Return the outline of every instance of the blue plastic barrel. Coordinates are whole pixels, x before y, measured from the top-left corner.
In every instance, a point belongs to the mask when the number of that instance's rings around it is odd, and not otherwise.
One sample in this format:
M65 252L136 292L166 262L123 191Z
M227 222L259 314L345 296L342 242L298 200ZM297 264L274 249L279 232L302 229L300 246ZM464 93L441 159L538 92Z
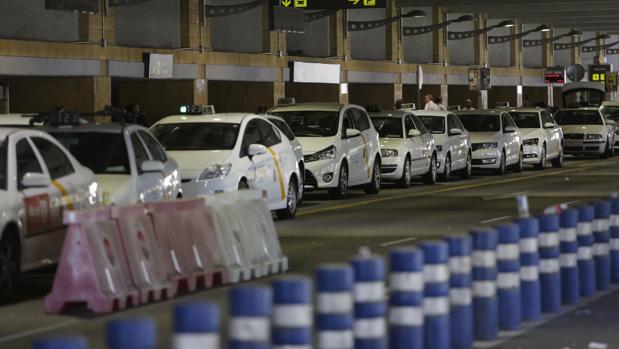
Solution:
M473 326L472 285L472 269L471 262L472 244L470 236L466 235L456 235L445 238L449 246L450 296L450 319L452 349L465 349L472 348L474 339Z
M380 257L359 257L352 260L352 264L354 276L354 316L355 314L354 337L355 349L387 349L387 327L386 322L387 308L385 300L385 279L386 273L384 260Z
M594 240L592 232L592 224L594 217L594 207L590 205L584 205L579 207L578 208L579 221L577 226L578 242L578 261L580 285L580 295L583 297L591 297L597 292L595 264L593 258L593 252Z
M552 313L559 312L561 305L561 285L560 262L560 248L559 233L560 223L559 216L554 214L546 214L538 217L540 224L539 246L540 260L540 276L542 312Z
M520 237L519 226L516 224L507 224L496 227L498 234L497 261L498 270L497 283L497 287L499 310L499 328L502 330L515 330L519 328L522 320L520 282L520 260L519 247Z
M428 241L420 244L419 246L422 250L424 255L424 266L423 270L424 282L424 336L425 348L442 349L450 349L451 343L449 291L449 270L448 266L449 258L449 252L447 243L442 241Z
M108 349L155 349L157 344L156 327L155 322L150 319L121 319L108 322L106 328L106 338Z
M312 293L312 284L309 278L298 276L288 276L279 278L272 282L273 302L272 333L272 344L274 348L285 348L312 349L313 324Z
M492 229L479 229L471 232L473 247L472 259L473 273L473 297L474 319L474 331L476 340L485 341L495 340L498 335L498 302L496 285L497 279L497 266L496 253L498 241L497 232Z
M578 243L577 236L578 212L576 209L568 208L561 212L560 219L560 228L559 232L560 240L560 259L561 275L562 303L570 305L577 304L580 298L579 267L578 269Z
M251 286L232 288L229 294L230 316L228 349L271 349L270 336L271 335L270 320L272 313L272 302L273 296L270 288Z
M610 239L610 216L611 206L609 201L598 201L593 204L594 208L594 219L592 225L592 229L594 240L593 254L596 272L596 285L598 290L606 290L610 287L611 277Z
M539 223L537 219L533 218L522 218L516 221L520 229L520 257L521 299L522 319L525 321L535 321L539 319L541 315L541 293L539 277L539 250L538 246L539 230Z
M322 265L317 269L316 276L316 286L317 290L316 309L317 349L353 349L354 345L353 334L353 275L352 266L345 264Z
M204 349L220 349L219 326L219 309L217 305L210 303L184 303L174 306L174 322L173 349L193 349L197 347Z

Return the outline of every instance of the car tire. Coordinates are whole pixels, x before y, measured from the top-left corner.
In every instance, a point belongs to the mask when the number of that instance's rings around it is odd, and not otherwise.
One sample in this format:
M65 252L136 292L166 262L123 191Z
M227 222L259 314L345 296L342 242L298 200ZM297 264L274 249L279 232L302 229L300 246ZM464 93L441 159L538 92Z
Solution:
M561 146L560 154L555 159L551 160L552 167L555 168L562 168L564 163L564 157L563 146Z
M348 169L346 164L343 162L340 168L340 172L338 178L338 184L336 188L329 188L329 194L332 198L337 199L342 199L346 197L348 193Z
M371 176L371 182L365 185L364 188L365 193L374 195L379 193L381 188L381 165L380 161L377 157L374 162Z
M297 211L298 205L298 186L296 178L292 177L289 182L288 191L286 197L286 209L276 210L276 215L278 219L291 219L295 217Z
M610 158L610 148L613 148L610 146L610 142L607 141L604 152L600 155L601 160L602 159L606 159Z
M504 175L506 171L505 156L506 158L505 151L503 151L501 157L500 161L499 168L496 169L495 172L498 175Z
M468 153L467 158L466 168L462 169L460 175L462 179L468 179L472 177L472 154L470 153Z
M434 154L431 159L428 172L423 176L423 183L427 185L432 185L436 184L437 180L436 158L436 154Z
M519 154L519 158L517 163L512 167L513 171L513 172L518 173L522 172L524 168L523 157L523 149L520 149Z
M411 166L411 161L409 156L407 156L404 164L402 177L396 183L399 188L404 188L402 189L408 188L410 187L412 175L411 176L412 171Z
M445 165L443 173L440 176L441 181L448 182L451 180L451 161L450 154L447 154L446 158L445 159Z
M544 144L542 148L542 152L540 157L540 161L537 165L536 163L534 167L536 170L544 170L546 166L546 160L547 156L546 145Z
M20 262L21 260L19 248L19 242L15 235L5 232L4 236L0 242L0 303L7 303L13 300L19 287L20 273Z

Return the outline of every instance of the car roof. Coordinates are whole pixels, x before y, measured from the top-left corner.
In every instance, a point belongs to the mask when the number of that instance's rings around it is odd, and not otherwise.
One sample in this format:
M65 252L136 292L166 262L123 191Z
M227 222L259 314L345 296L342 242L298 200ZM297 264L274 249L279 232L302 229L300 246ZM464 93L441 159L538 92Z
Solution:
M544 109L540 108L517 108L509 111L512 112L521 112L538 113L544 111Z
M136 129L148 130L144 127L136 124L128 124L112 123L100 124L91 123L87 124L83 124L75 126L61 126L57 127L49 126L45 126L38 128L46 132L53 133L67 132L76 133L91 133L95 132L102 133L116 133L120 134L126 130L130 131Z
M608 106L619 107L619 101L605 101L603 102L602 103L603 108L604 106Z
M277 120L285 123L285 121L282 117L275 115L268 114L264 114L263 116L270 120Z
M46 134L41 128L33 129L22 128L8 127L0 127L0 141L5 141L7 137L11 136L12 135L16 135L21 133L25 133L30 136L41 136Z
M487 110L472 110L456 111L457 116L458 115L493 115L498 116L502 114L503 113L507 113L507 111L505 110L491 109Z
M29 125L30 121L35 115L36 114L0 114L0 125L5 124L25 125Z
M246 117L255 116L259 117L260 116L255 114L249 113L218 113L220 114L198 115L175 115L169 116L160 120L157 124L187 123L233 123L238 124L242 122Z
M281 105L276 106L272 108L269 112L273 112L275 111L279 112L288 111L331 111L338 112L346 105L337 103L329 103L319 102L317 103L300 103Z
M431 111L419 110L415 110L417 111L413 111L412 113L418 116L446 116L452 114L454 114L454 111Z
M373 112L369 113L370 118L374 117L389 118L401 118L405 116L405 115L409 115L413 113L409 112L403 111L382 111L380 112Z
M557 110L560 111L572 111L581 110L594 111L598 111L599 113L599 109L596 107L581 107L579 108L564 108Z

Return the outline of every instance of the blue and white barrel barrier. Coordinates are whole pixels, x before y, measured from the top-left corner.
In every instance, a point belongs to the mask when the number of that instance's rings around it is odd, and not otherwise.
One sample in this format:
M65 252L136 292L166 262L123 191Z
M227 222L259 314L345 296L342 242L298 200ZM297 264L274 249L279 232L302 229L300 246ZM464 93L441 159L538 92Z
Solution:
M559 232L560 224L558 215L548 214L539 216L540 226L539 244L540 262L540 280L542 299L542 312L552 313L560 310L561 302L561 287L560 264L560 249Z
M271 349L271 344L270 338L271 334L271 324L270 320L272 313L272 293L270 288L262 287L245 286L233 288L229 294L230 315L229 326L229 334L228 349Z
M356 257L351 263L353 268L354 278L354 313L355 317L354 326L354 337L355 349L387 349L387 335L386 320L387 308L385 300L385 275L386 273L384 260L380 257Z
M473 247L472 257L473 275L473 295L474 317L474 331L476 340L487 341L496 339L498 335L498 304L496 284L497 280L497 266L496 253L498 240L496 231L492 229L481 229L471 232Z
M521 307L520 278L520 254L519 249L520 235L519 226L516 224L506 224L496 227L498 235L497 260L498 271L497 282L497 286L499 310L499 328L502 330L515 330L519 328L522 320Z
M451 342L450 327L449 280L449 270L448 268L449 254L447 242L439 241L422 242L419 246L423 250L424 260L424 266L423 270L424 284L424 336L425 348L442 349L450 349Z
M312 295L312 284L309 278L297 276L281 277L272 282L273 302L272 333L272 345L273 349L285 349L289 348L302 349L312 349L313 324Z
M611 277L610 244L610 213L611 209L609 201L598 201L593 204L594 208L594 219L592 224L592 228L594 240L593 254L596 271L596 283L598 291L607 290L610 286Z
M390 251L390 264L391 268L390 281L389 316L389 349L424 349L424 343L423 333L424 329L423 298L424 283L423 278L423 253L420 249L412 248L398 248Z
M121 319L108 322L106 328L106 333L107 349L155 349L157 345L156 325L154 321L150 319Z
M537 219L531 218L522 218L516 221L520 229L520 259L521 301L522 319L525 321L535 321L539 319L541 315L541 293L539 277L539 252L538 248L539 228L539 223Z
M32 349L88 349L88 342L84 337L80 336L68 336L66 337L53 337L37 339L33 343Z
M578 237L578 261L580 285L580 295L583 297L591 297L597 292L596 279L596 275L595 264L593 258L593 252L594 240L592 232L592 224L594 217L594 206L586 205L578 207L579 220L577 229Z
M473 326L472 285L472 267L471 262L472 244L470 236L466 235L454 235L444 239L448 243L450 256L449 260L450 284L449 294L451 309L450 308L451 344L451 349L465 349L472 348L474 339Z
M183 303L175 306L173 314L174 322L173 349L193 349L197 348L208 349L220 349L219 324L219 319L220 315L218 306L211 303Z
M578 269L578 242L577 238L578 210L571 208L567 208L560 213L560 228L559 232L560 240L560 257L561 277L562 303L570 305L577 304L580 298L579 267Z
M346 264L340 265L334 264L320 266L317 270L316 275L317 301L316 308L317 349L354 349L353 330L353 272L351 266Z
M619 283L619 198L613 197L611 200L611 216L610 223L611 245L611 279L612 283Z

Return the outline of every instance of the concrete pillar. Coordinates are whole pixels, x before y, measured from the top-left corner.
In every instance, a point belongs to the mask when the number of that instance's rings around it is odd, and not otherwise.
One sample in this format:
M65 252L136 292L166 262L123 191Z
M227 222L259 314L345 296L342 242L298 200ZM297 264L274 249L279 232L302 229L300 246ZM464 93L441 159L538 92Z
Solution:
M330 16L329 40L330 48L330 56L335 57L340 57L349 59L351 55L351 51L350 40L347 34L347 15L346 10L338 10L335 15Z
M478 97L478 109L488 109L488 91L486 90L481 90Z
M340 86L339 99L339 103L344 104L348 104L349 102L349 94L347 93L342 93L341 88ZM341 79L341 84L348 84L348 72L344 70L341 71L341 76L340 81Z
M204 15L204 4L203 0L181 0L180 5L180 16L181 47L185 48L204 49L208 49L211 47L210 32L210 21L206 22Z
M522 68L523 64L523 38L519 38L511 41L511 50L510 65L517 68ZM523 26L521 21L517 20L515 22L515 26L511 28L511 34L514 35L523 32Z
M100 9L99 13L93 14L79 14L78 21L79 41L86 42L103 42L107 45L115 44L115 28L114 9L113 7L103 8L103 2L100 2Z
M482 66L487 66L489 60L488 55L488 47L487 40L488 32L480 35L475 36L475 64ZM487 15L480 13L476 14L475 30L481 30L487 26Z
M441 87L440 85L441 90L442 104L447 107L448 105L449 107L449 100L448 87L450 87L446 84L441 84Z
M553 84L549 84L547 88L547 105L551 107L555 106L554 105L554 89Z
M284 98L286 97L285 88L284 73L283 75L284 70L282 69L278 69L278 73L276 79L273 83L273 103L272 105L274 106L278 104L279 99Z
M554 66L554 42L544 42L542 48L542 67L550 67ZM542 33L542 40L549 40L554 36L554 32L552 29L551 31Z
M386 48L387 60L395 62L404 62L404 50L402 36L402 22L401 19L386 26ZM396 5L396 1L389 1L386 10L386 18L397 16L401 15L402 8Z
M433 38L433 62L438 63L444 65L448 65L449 56L448 52L447 35L447 28L442 28L432 32ZM443 23L447 20L446 16L446 12L444 8L440 6L433 6L433 24Z
M108 76L98 76L93 78L92 88L93 98L92 110L87 111L92 113L103 110L107 106L112 104L111 99L111 78Z
M606 39L600 38L596 40L596 45L599 49L596 53L597 56L599 56L599 60L598 62L594 62L594 64L605 64L606 60L606 51L603 47L606 43ZM596 37L600 36L605 33L597 32Z
M571 48L571 58L572 64L582 64L582 46L577 46L579 47L575 47ZM580 42L582 39L582 35L577 35L579 36L574 36L571 38L571 42L574 43Z
M285 55L287 51L286 46L286 34L273 31L270 30L269 14L270 8L270 2L266 2L261 6L262 22L262 52L270 53L274 53L278 54Z

